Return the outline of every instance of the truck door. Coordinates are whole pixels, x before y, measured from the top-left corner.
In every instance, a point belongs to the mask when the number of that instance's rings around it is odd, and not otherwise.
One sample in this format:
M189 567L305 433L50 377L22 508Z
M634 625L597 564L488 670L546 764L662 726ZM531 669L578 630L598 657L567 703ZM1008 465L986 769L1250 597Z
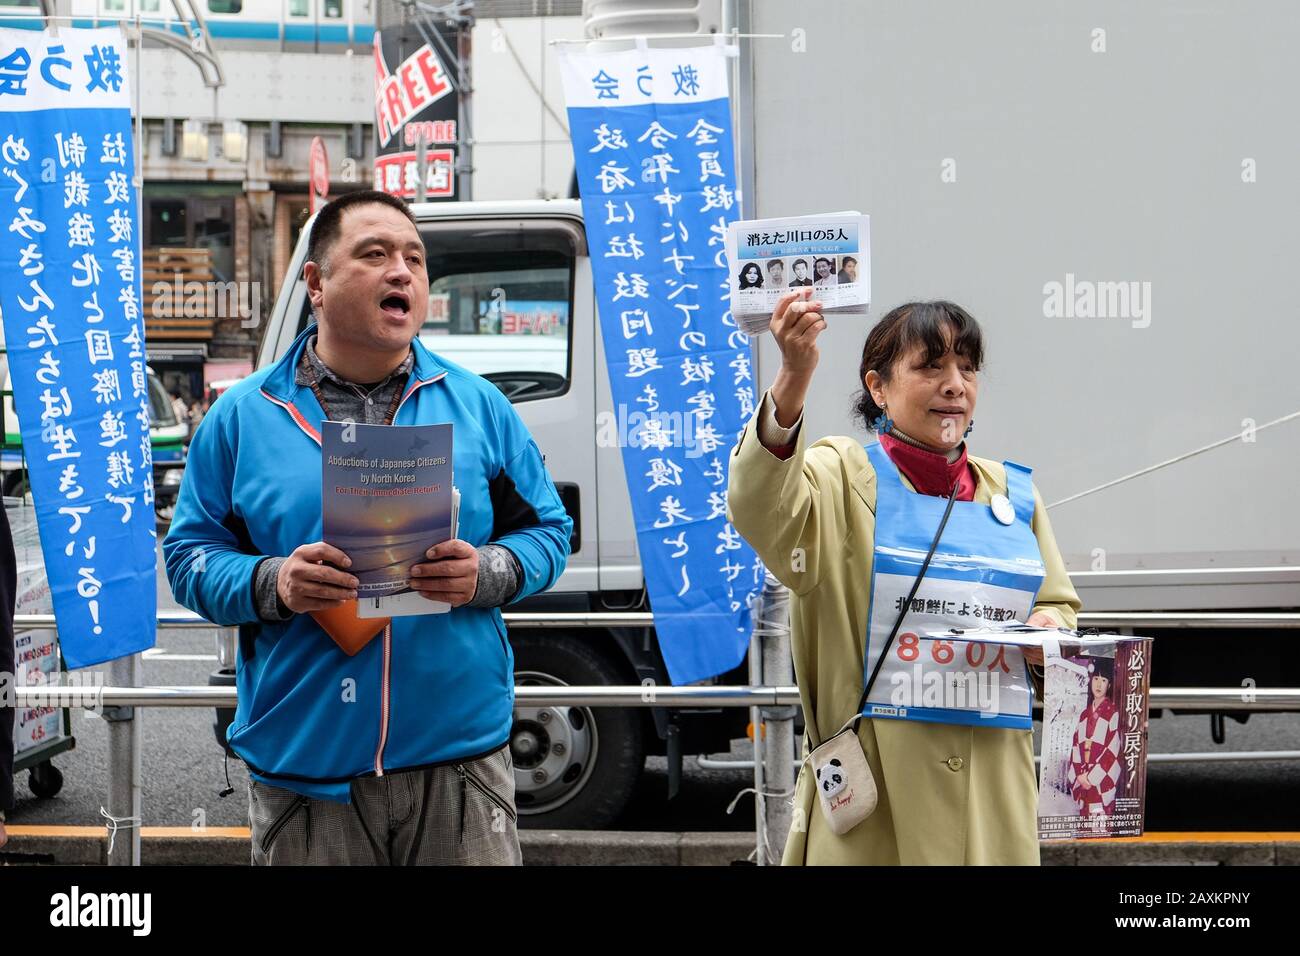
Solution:
M485 219L474 221L440 221L420 225L426 239L430 280L430 313L420 337L432 351L476 372L495 383L510 400L537 443L574 524L568 568L554 590L587 592L597 590L597 555L594 427L594 323L590 314L589 282L578 284L577 263L586 264L584 235L578 223L559 219Z

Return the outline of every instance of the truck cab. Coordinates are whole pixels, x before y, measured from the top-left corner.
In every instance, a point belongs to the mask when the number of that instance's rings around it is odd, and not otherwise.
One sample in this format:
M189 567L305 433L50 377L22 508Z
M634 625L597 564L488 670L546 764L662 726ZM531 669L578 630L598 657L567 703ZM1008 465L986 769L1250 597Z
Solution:
M483 375L508 397L534 438L574 525L567 568L552 590L509 606L506 611L648 611L614 409L595 310L593 285L580 205L575 199L542 201L418 204L411 207L426 245L430 287L429 313L419 337L433 352ZM517 708L511 742L521 820L526 825L556 828L597 828L613 824L631 797L648 754L667 754L673 781L683 754L727 751L731 739L745 735L746 712L736 709L651 709L560 707ZM585 685L671 684L652 627L510 629L518 684ZM312 318L302 271L310 227L305 227L267 326L257 360L258 369L277 361ZM221 647L218 655L224 665L211 682L234 684L234 648ZM719 683L746 683L744 670L716 678Z

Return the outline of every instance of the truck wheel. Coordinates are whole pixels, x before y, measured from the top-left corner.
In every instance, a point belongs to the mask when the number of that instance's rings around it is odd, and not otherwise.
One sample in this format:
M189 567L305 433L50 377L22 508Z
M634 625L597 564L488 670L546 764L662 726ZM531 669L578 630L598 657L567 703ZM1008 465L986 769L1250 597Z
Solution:
M62 787L64 782L62 773L48 761L34 765L29 772L29 788L36 797L44 799L51 798L58 794Z
M598 829L611 825L619 817L633 793L645 763L641 721L635 709L607 707L516 706L510 742L520 826L531 828L568 829ZM584 641L571 635L523 634L513 637L516 685L616 685L628 683L615 664Z
M20 498L30 493L31 489L26 470L20 469L8 473L3 480L2 493L5 497L15 497Z
M220 748L230 757L237 757L227 743L227 731L235 716L236 712L235 708L216 708L213 726L215 737ZM237 680L236 672L231 670L219 670L210 673L208 680L208 686L214 686L227 687L236 686Z
M174 516L175 506L175 501L167 505L161 506L155 505L155 525L157 533L163 537L169 529Z

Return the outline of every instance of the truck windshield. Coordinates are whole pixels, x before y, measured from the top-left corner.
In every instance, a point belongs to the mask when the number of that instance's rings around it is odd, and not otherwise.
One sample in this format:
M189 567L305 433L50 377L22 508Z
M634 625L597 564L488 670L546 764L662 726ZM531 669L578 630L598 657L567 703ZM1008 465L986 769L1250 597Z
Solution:
M429 349L490 379L515 401L562 394L568 383L572 273L574 256L573 239L568 232L550 228L500 227L485 222L474 228L436 228L425 232L430 280L429 314L419 335Z

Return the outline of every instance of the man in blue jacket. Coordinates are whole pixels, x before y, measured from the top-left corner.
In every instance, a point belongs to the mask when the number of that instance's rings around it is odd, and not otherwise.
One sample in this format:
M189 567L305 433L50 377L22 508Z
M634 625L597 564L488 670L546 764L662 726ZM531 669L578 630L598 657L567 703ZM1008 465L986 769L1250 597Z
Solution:
M239 383L214 404L194 436L172 526L163 546L169 580L179 602L219 625L239 625L238 706L227 741L249 767L253 863L519 863L512 764L508 747L513 705L513 659L499 607L551 587L564 569L572 524L527 430L501 392L483 378L429 352L417 337L429 308L425 248L406 204L383 193L368 191L343 195L323 208L313 225L304 276L317 322L302 333L282 359ZM459 539L438 544L412 570L412 587L454 608L448 614L398 617L353 657L341 650L308 612L335 607L357 596L348 557L322 539L320 423L324 420L403 425L452 422L454 479L460 494Z

